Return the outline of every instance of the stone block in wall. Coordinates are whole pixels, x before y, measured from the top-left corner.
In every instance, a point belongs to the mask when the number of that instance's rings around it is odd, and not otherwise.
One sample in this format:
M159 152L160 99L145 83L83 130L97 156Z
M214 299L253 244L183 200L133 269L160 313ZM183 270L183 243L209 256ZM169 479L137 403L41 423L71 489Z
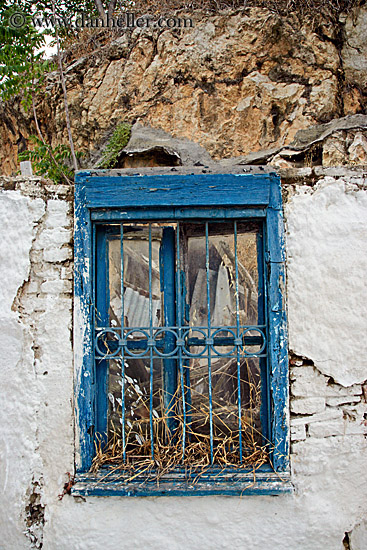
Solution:
M354 421L348 421L345 426L345 435L360 435L367 436L367 427L363 422L363 421L356 420Z
M305 440L306 438L306 425L304 424L298 424L300 425L291 426L290 430L291 440L292 441L296 441Z
M44 251L44 259L46 262L55 263L63 262L72 258L72 250L69 248L51 248Z
M291 367L302 367L303 365L303 360L299 358L293 358L290 360L290 364L293 366Z
M32 276L38 277L43 280L50 280L59 279L60 273L60 267L53 264L42 262L32 265Z
M45 225L48 228L67 227L71 225L72 219L69 214L69 204L65 202L58 200L52 199L47 202L47 213Z
M300 414L311 415L315 413L323 411L325 408L325 398L321 397L307 397L305 398L298 398L291 400L290 408L292 413L296 414Z
M72 291L72 286L71 281L67 280L53 280L51 281L45 281L41 286L41 291L48 294L56 294L71 293Z
M30 252L30 259L32 264L34 264L41 263L43 260L43 255L42 250L36 250L33 248Z
M69 267L62 267L61 272L61 279L73 279L73 270L72 266L67 266Z
M290 378L292 382L291 387L291 395L295 397L309 397L313 396L318 397L322 397L326 394L327 378L319 373L316 368L309 366L303 366L299 368L292 369Z
M331 421L335 419L341 418L343 414L341 410L337 409L325 409L324 411L310 416L307 416L291 418L291 426L293 427L305 424L309 424L315 422L327 421Z
M71 230L63 228L53 228L51 229L45 229L40 235L38 240L34 244L33 248L38 250L43 249L59 247L65 244L69 244L72 238L72 234Z
M361 400L360 396L356 396L350 395L349 396L345 396L335 397L336 396L328 397L326 399L326 403L329 407L330 406L336 407L344 404L353 403L357 403Z
M338 419L311 423L308 427L308 435L312 437L322 438L327 437L338 435L345 435L345 423L342 417Z
M34 281L30 281L32 282L28 283L27 289L27 293L32 294L34 294L38 292L39 290L39 286L38 282Z
M48 193L56 198L61 197L62 199L67 198L70 193L70 187L67 185L45 185L45 188Z
M362 395L362 389L361 385L357 384L347 387L342 386L335 384L328 384L326 388L326 397L336 397L352 395L354 396L357 395Z
M346 421L345 424L345 435L367 435L367 405L364 401L364 403L359 403L355 405L347 405L342 407L343 414Z

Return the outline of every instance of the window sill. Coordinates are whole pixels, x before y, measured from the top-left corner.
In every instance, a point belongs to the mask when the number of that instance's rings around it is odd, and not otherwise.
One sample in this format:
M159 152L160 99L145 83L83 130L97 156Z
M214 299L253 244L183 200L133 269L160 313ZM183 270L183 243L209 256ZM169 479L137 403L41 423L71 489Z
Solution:
M185 472L181 469L177 469L161 477L158 483L154 474L137 476L133 481L128 481L129 475L115 469L103 468L97 474L85 473L76 474L75 483L70 493L74 496L133 496L137 497L158 496L198 496L219 495L228 496L263 495L278 495L292 492L293 488L290 479L289 472L276 473L269 468L259 470L255 472L246 470L242 471L231 469L222 470L217 468L207 470L202 474Z

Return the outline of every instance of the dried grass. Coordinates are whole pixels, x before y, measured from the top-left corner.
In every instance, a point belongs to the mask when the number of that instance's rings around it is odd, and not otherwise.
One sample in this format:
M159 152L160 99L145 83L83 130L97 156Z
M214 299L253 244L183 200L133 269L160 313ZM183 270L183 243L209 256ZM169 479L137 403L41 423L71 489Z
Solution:
M234 407L222 406L213 401L212 421L213 425L213 461L211 461L211 449L209 432L210 416L209 405L203 402L191 407L191 422L185 424L185 450L183 445L184 433L184 415L176 412L173 417L177 427L171 435L167 422L168 415L153 418L153 437L154 459L151 455L150 421L145 417L135 421L126 431L126 457L125 462L122 442L121 431L115 427L106 446L102 446L101 438L96 438L96 454L90 471L96 472L103 466L110 466L124 474L124 481L129 482L142 475L149 475L158 481L163 476L181 466L187 471L195 474L199 477L214 465L222 469L230 467L257 469L269 460L269 445L261 444L261 435L254 425L253 412L250 407L242 412L242 437L243 459L241 464L239 449L239 431L232 427L238 423L238 416ZM173 400L179 399L179 390ZM148 415L148 406L142 401Z
M326 24L339 25L338 19L341 14L348 14L355 8L363 4L363 0L136 0L134 5L129 11L133 12L138 16L150 15L167 17L183 13L188 17L198 17L203 18L207 16L231 12L240 12L246 8L257 7L266 9L275 16L286 17L294 13L302 20L307 20L316 30L319 25ZM86 28L70 32L68 36L63 37L64 61L68 64L84 55L100 53L103 47L115 40L117 36L126 33L125 29L111 31L111 29Z
M286 15L292 12L295 12L301 15L311 15L314 17L318 17L332 14L337 15L344 12L348 12L354 7L360 4L360 0L136 0L133 11L140 13L171 13L180 10L185 10L190 11L197 10L201 10L212 13L219 13L226 10L235 10L244 9L248 7L261 7L279 15Z

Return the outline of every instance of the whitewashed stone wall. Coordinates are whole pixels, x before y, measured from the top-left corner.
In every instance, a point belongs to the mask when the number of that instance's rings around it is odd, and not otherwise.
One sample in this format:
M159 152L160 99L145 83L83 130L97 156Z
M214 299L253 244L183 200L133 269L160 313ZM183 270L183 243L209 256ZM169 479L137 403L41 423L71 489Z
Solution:
M365 550L367 546L367 488L365 472L367 462L366 351L367 191L366 180L361 172L336 171L334 176L285 179L289 313L291 409L291 454L293 494L274 497L232 497L146 498L137 499L89 497L85 500L67 495L61 500L57 499L74 465L72 335L72 196L67 188L50 185L37 179L2 179L0 195L0 297L1 340L0 369L0 460L0 548L20 550L43 546L47 550L173 549L217 550L234 548L258 550Z

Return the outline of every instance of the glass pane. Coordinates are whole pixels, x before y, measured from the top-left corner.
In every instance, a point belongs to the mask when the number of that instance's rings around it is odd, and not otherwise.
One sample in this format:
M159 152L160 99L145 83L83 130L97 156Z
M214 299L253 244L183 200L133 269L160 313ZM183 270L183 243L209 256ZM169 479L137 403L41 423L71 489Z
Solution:
M258 303L259 287L258 260L259 226L254 223L237 223L237 242L234 222L208 223L206 236L205 223L181 223L180 266L185 272L186 292L184 308L187 325L180 329L163 330L163 284L164 261L175 262L175 240L170 240L169 249L173 254L161 254L167 245L165 227L178 228L175 224L151 223L151 270L149 264L149 224L124 224L123 232L124 276L124 336L127 340L123 360L121 348L115 358L109 359L108 394L108 440L121 447L123 415L127 462L151 459L152 431L155 463L181 460L184 426L182 416L186 416L185 456L191 456L192 464L200 464L210 458L211 430L213 435L214 463L219 464L239 464L239 455L254 457L263 444L260 412L262 392L260 370L264 369L265 359L246 355L260 352L264 349L253 337L258 337L259 311ZM110 326L116 329L115 341L119 338L121 323L121 250L120 225L108 235L108 277ZM124 416L122 412L122 359L124 363ZM166 353L170 337L173 341L171 355L162 358L161 354ZM149 314L150 294L152 307L152 326ZM182 349L173 342L182 337ZM170 281L175 291L175 280L172 274ZM185 409L183 405L183 386L185 394ZM153 384L151 388L151 367L153 374ZM148 347L148 341L152 336L153 342Z
M140 225L124 225L123 249L124 253L124 327L149 327L149 224ZM108 258L109 258L110 326L121 327L121 249L120 234L109 238ZM160 287L159 260L159 252L162 235L162 227L152 227L152 312L153 326L160 326L162 309ZM136 332L133 337L139 337Z
M192 329L189 337L204 340L209 334L214 344L209 344L202 356L189 359L190 390L192 406L191 423L190 427L194 440L208 442L210 433L210 409L209 388L211 384L212 402L212 417L214 444L218 458L221 453L239 455L239 434L241 429L243 452L251 454L261 443L261 425L260 416L261 392L260 359L255 357L245 357L242 347L238 357L234 339L243 335L244 327L258 324L258 227L254 224L237 224L237 252L235 248L234 223L210 223L208 227L208 243L205 236L205 224L191 224L187 229L187 245L186 274L188 282L188 302L190 314L189 324ZM199 355L204 350L203 345L190 346L190 353ZM208 325L208 301L207 282L209 278L210 331ZM236 296L236 255L238 279L238 311ZM246 347L246 352L255 353L260 347ZM206 251L209 255L209 277L206 268ZM257 331L247 331L245 336L258 336ZM200 332L196 327L206 327ZM211 370L211 379L209 375L209 361ZM231 449L225 447L229 441Z
M239 294L239 301L240 325L254 325L258 324L258 262L257 237L257 233L249 232L245 232L241 233L241 224L238 224L237 250L238 262ZM233 253L231 250L231 255L233 259Z
M163 298L161 291L160 260L163 232L165 224L151 223L151 233L147 224L124 224L123 229L124 323L124 337L127 341L127 345L124 349L124 377L125 431L126 453L130 460L137 456L151 455L151 424L150 420L151 390L151 364L153 373L152 406L153 439L155 446L166 428L163 383L163 361L158 355L157 349L162 351L164 334L157 329L162 326ZM110 326L120 329L121 325L122 306L121 295L121 243L120 226L115 226L115 231L110 230L108 241L109 305ZM109 360L108 392L109 405L108 416L108 441L117 441L121 446L122 428L122 358L120 349L119 359ZM152 337L156 343L151 359L147 341ZM149 232L151 236L151 261L149 249ZM150 324L150 296L152 307L152 321Z
M136 455L150 455L150 358L125 358L125 427L126 449L131 458ZM108 416L108 439L120 439L122 431L122 383L121 360L110 360L108 390L109 405ZM155 440L164 426L163 383L162 359L153 359L153 405L152 412Z
M209 237L208 241L209 257L209 271L210 321L213 326L236 326L236 282L234 236L233 224L219 224L209 224ZM238 268L239 310L240 324L245 325L257 324L258 298L257 232L256 227L252 231L244 224L238 224L237 250ZM194 234L188 237L187 269L188 287L188 298L190 310L190 326L207 326L208 297L207 290L206 253L205 224L190 224L189 232Z

